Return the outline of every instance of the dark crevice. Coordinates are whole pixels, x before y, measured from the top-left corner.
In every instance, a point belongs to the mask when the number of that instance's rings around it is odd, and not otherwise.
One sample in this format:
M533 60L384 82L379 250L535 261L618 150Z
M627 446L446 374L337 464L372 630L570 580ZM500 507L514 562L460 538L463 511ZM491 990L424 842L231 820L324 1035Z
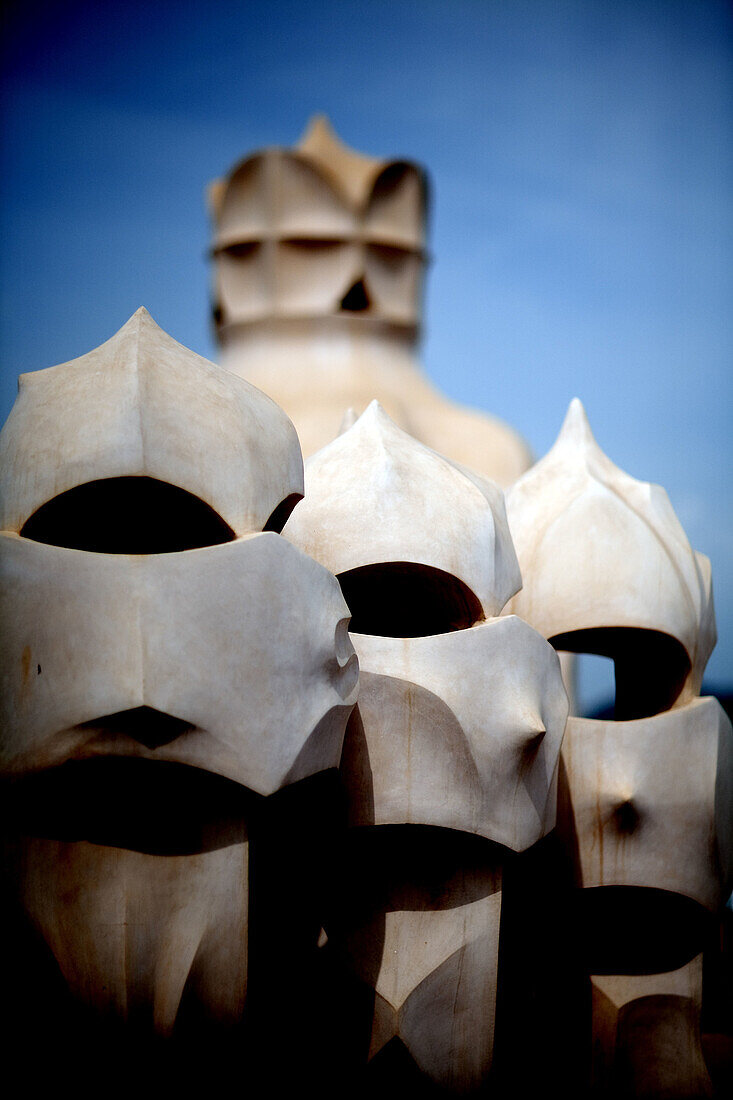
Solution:
M390 637L416 637L436 635L468 628L484 618L479 599L463 582L445 571L424 565L405 562L387 562L353 569L337 575L343 594L351 612L350 630L357 633Z
M276 506L263 528L263 531L270 531L279 534L290 516L297 503L303 498L301 493L293 493L288 496Z
M234 540L236 534L211 506L193 494L177 486L146 476L128 476L87 482L58 495L43 505L26 521L20 533L23 537L49 545L102 553L127 554L154 554L174 552L222 544Z

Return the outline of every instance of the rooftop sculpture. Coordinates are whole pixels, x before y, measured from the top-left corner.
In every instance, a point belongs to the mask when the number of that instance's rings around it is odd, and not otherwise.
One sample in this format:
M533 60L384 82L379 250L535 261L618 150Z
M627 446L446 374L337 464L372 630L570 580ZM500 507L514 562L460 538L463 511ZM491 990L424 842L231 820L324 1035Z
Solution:
M429 446L506 486L528 467L531 460L527 446L511 428L490 416L460 407L439 393L426 379L415 355L421 326L422 283L426 264L427 179L422 169L410 162L367 157L340 143L325 118L314 117L301 141L292 149L269 148L249 155L208 190L214 233L214 317L222 364L268 392L292 418L307 456L335 437L345 410L352 405L360 414L375 397L398 425Z
M715 923L733 883L733 730L720 705L699 690L716 634L710 562L692 549L663 490L625 475L597 447L580 402L572 402L555 447L531 469L525 445L504 425L454 406L430 387L414 360L425 244L426 181L417 166L365 157L343 146L318 119L296 149L256 152L213 188L218 329L225 367L183 349L141 309L107 342L77 360L21 376L18 399L0 435L0 766L6 964L0 989L13 1054L51 1089L66 1084L89 1096L128 1070L128 1091L158 1078L168 1090L223 1092L235 1078L250 1095L297 1095L309 1086L322 1095L591 1095L599 1099L710 1097L713 1087L701 1035ZM610 655L616 664L615 719L569 716L559 661L568 652Z

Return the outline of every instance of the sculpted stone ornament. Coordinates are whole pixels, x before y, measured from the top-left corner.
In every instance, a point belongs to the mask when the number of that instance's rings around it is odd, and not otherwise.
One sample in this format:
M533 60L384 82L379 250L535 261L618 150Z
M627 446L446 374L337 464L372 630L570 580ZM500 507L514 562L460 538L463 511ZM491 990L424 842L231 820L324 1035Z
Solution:
M733 886L733 740L729 719L715 698L704 697L649 718L624 723L572 717L568 722L562 753L567 780L562 799L561 829L572 829L577 884L586 889L628 887L663 891L689 899L714 912L726 901Z
M411 1075L459 1093L483 1088L492 1063L504 851L528 848L554 826L557 760L568 708L557 657L541 636L517 618L495 618L520 581L499 491L410 438L374 403L352 427L306 463L306 496L288 521L283 533L338 574L352 614L352 638L360 660L360 701L347 728L341 770L347 789L351 840L330 934L346 951L370 1032L363 1051L375 1073L418 1087Z
M616 669L616 717L628 719L654 714L694 698L699 692L703 671L716 639L709 561L692 549L663 489L631 478L611 462L596 444L580 401L573 401L554 447L507 492L507 514L525 584L506 609L528 621L559 650L594 653L614 658Z
M145 517L144 553L209 545L266 528L279 530L303 491L302 458L294 428L281 409L264 394L177 343L157 326L148 312L141 307L109 341L76 360L19 377L19 394L0 436L0 530L19 532L37 540L86 549L137 553L135 524ZM60 541L62 518L69 528L66 541Z
M720 910L733 888L733 729L717 700L706 696L650 718L621 722L569 718L562 750L563 772L558 811L559 832L574 863L576 884L581 888L575 904L575 923L593 988L593 1085L602 1092L613 1080L618 1096L704 1097L712 1092L700 1045L700 1010L702 999L702 949L709 934L710 914Z
M569 913L574 941L592 987L593 1033L591 1074L595 1091L616 1096L707 1097L711 1089L700 1046L701 962L709 917L727 898L733 878L733 740L729 722L715 700L697 698L703 671L716 637L709 561L693 551L662 489L628 477L603 454L593 438L580 401L573 401L556 444L507 494L507 512L526 586L508 606L541 631L558 650L597 653L614 658L616 673L615 721L569 718L563 744L557 828L574 871L576 894Z
M611 974L595 975L591 977L595 1048L592 1087L608 1096L610 1081L618 1096L668 1097L673 1098L713 1097L714 1092L705 1061L700 1036L700 1018L702 1003L703 956L700 954L686 964L669 973L621 975Z
M7 775L60 766L66 761L113 755L183 764L221 775L265 797L291 783L338 764L345 723L358 677L358 665L348 633L348 611L329 573L274 533L263 533L203 551L133 556L89 553L47 546L10 534L0 534L2 622L8 624L0 644L7 679L0 705L3 735L0 745L0 768Z
M223 365L269 392L294 420L305 454L313 453L336 436L344 409L353 406L360 412L376 397L399 425L418 439L504 485L518 477L531 462L528 449L515 432L494 418L460 407L438 393L424 377L415 355L420 327L428 185L423 170L412 163L363 156L339 142L324 117L316 117L294 149L266 149L248 156L208 191L214 230L215 300L214 314Z
M292 979L291 1004L301 1006L306 986L298 977L315 947L322 918L317 894L324 829L333 828L336 773L347 719L357 696L358 664L348 633L348 610L333 575L265 527L282 502L302 493L302 468L294 430L280 410L245 382L181 349L141 311L106 346L74 363L23 378L19 402L0 438L5 464L0 563L3 632L0 755L6 825L4 867L22 936L34 936L36 957L47 956L34 997L34 1014L59 976L66 992L53 1029L125 1023L127 1036L191 1032L200 1051L202 1032L239 1026L254 995L261 1029L272 1025L269 985ZM90 513L123 480L127 512ZM35 965L32 954L19 962L21 986ZM286 888L299 900L283 905Z
M495 616L522 583L508 528L501 491L492 483L421 444L396 425L375 400L354 424L308 461L306 475L308 502L290 517L285 536L339 577L347 596L351 588L378 574L382 584L393 571L402 601L414 584L435 585L434 600L426 599L425 613L435 617L440 588L461 589L450 597L455 600L462 594L467 606L461 609L468 625L485 616ZM361 632L358 619L350 624L352 631ZM397 578L399 563L405 567Z

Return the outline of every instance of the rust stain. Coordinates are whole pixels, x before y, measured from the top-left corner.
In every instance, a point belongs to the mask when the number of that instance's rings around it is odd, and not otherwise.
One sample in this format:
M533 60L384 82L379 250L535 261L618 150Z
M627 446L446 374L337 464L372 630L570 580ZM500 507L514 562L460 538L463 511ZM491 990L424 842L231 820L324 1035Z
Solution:
M594 830L598 845L597 849L599 878L600 884L604 884L604 831L605 825L603 807L603 770L601 756L597 754L596 761L595 790L595 826Z
M30 669L31 661L31 648L27 644L22 651L21 662L22 680L24 684L27 681Z

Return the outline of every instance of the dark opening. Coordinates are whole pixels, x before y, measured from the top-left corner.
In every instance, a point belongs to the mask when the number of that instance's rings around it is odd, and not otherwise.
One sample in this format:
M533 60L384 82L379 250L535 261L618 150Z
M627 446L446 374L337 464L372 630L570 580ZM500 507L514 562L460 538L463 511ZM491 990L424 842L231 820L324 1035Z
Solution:
M349 869L340 882L341 901L356 911L371 912L391 910L434 911L448 909L483 897L495 890L493 877L504 856L501 847L483 837L437 826L399 824L361 827L349 831L346 842L346 858Z
M412 1096L421 1100L445 1098L445 1092L437 1085L431 1082L421 1071L410 1053L400 1038L395 1036L386 1043L369 1062L365 1070L365 1078L374 1094L388 1097L405 1096Z
M212 850L245 840L250 809L259 796L227 778L182 764L131 757L102 756L82 761L70 761L58 767L2 783L4 825L7 832L67 841L83 841L161 855L182 855Z
M265 525L262 531L271 531L280 534L295 506L302 498L302 494L293 493L288 496L276 506Z
M184 733L194 728L191 724L173 716L146 706L142 706L111 714L80 724L78 728L91 731L98 730L106 735L128 737L152 749L168 744Z
M615 667L615 705L600 709L590 717L611 718L620 721L649 717L669 709L679 696L690 670L690 660L683 646L676 639L662 632L637 628L609 627L575 631L557 635L549 639L556 650L584 654L593 654L613 659Z
M484 618L482 608L475 594L462 581L442 570L424 565L404 562L390 562L365 566L341 573L338 577L344 597L351 612L350 630L357 633L390 637L417 637L435 635L468 628Z
M23 537L50 545L102 553L129 554L149 554L166 553L222 544L233 540L236 534L214 509L198 497L174 485L147 476L131 476L103 479L85 483L58 495L40 507L25 523L20 533Z
M588 972L594 974L648 974L672 971L684 965L702 951L707 940L712 917L704 907L688 897L659 889L621 886L603 886L578 890L575 897L573 928Z
M229 244L215 251L222 253L235 259L244 259L248 258L258 251L262 246L260 241L246 241Z
M353 284L341 300L340 307L341 310L353 312L363 312L369 309L371 304L362 278L357 281Z

